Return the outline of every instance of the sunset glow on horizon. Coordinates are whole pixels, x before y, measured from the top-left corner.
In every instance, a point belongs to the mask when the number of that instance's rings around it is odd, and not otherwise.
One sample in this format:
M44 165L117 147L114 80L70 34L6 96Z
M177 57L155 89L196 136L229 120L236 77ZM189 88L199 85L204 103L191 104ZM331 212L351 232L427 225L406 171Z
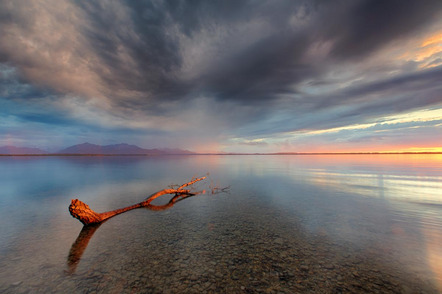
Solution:
M442 1L369 1L365 0L332 2L290 1L178 1L172 4L167 1L105 1L81 2L68 0L18 1L0 1L0 146L35 147L50 151L85 142L102 145L126 143L146 148L181 148L203 153L348 152L442 152Z

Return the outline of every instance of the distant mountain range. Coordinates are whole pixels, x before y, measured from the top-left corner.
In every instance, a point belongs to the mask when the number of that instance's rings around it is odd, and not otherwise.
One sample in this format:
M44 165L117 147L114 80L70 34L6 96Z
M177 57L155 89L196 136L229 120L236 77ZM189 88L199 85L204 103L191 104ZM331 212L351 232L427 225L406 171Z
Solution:
M43 154L47 153L47 152L38 148L21 147L11 146L1 146L0 149L0 154Z
M120 155L170 155L177 154L175 155L188 154L195 154L195 153L187 150L166 148L162 149L145 149L137 146L124 143L112 145L99 145L87 143L83 143L65 148L56 152L49 152L36 148L9 146L0 147L0 154L12 155L17 154L89 154Z

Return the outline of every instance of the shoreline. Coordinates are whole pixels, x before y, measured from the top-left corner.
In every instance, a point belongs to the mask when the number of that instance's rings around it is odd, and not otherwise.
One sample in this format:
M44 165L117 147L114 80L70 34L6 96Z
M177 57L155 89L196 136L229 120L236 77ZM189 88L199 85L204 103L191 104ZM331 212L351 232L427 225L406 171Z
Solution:
M221 155L226 156L249 155L271 156L278 155L284 155L282 156L291 155L297 156L310 155L435 155L442 154L442 152L378 152L342 153L325 152L317 153L299 153L293 152L295 153L203 153L181 154L74 154L61 154L55 153L33 154L0 154L0 157L11 157L18 156L16 157L31 156L43 156L41 157L49 156L82 156L86 157L99 156L206 156Z

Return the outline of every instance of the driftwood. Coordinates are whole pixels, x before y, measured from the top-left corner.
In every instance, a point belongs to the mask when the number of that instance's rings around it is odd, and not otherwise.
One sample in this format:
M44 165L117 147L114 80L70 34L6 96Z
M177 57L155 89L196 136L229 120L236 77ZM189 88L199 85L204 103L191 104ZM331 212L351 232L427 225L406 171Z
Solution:
M189 189L183 189L190 186L197 182L204 180L207 177L199 177L201 178L196 178L176 188L172 188L164 189L153 194L143 201L139 203L126 207L103 213L98 213L92 210L88 205L77 199L73 199L69 207L70 214L81 222L86 226L99 224L108 219L116 215L135 209L145 207L154 210L163 210L169 208L178 201L194 195L205 193L205 191L194 192ZM150 204L152 201L161 196L166 194L175 195L169 202L168 204L159 206Z
M66 273L71 274L75 273L77 267L80 261L83 254L87 247L90 240L98 228L102 225L104 221L100 223L85 225L82 229L74 243L73 243L69 252L67 261L68 269ZM167 204L161 205L155 205L149 204L143 208L155 211L159 211L166 210L170 208L175 204L180 201L187 198L200 194L201 192L184 195L183 194L175 195ZM226 188L224 188L223 191L224 193ZM157 193L153 194L156 195Z
M87 247L90 240L96 231L101 225L105 221L114 216L133 209L140 208L145 208L151 210L157 211L169 209L178 202L187 198L200 194L204 194L205 190L195 192L188 188L190 186L197 182L204 180L207 177L202 177L200 178L195 178L188 182L178 187L173 187L156 192L143 201L134 205L112 211L102 213L98 213L90 209L88 205L77 199L73 199L69 207L70 214L84 224L82 229L74 243L73 243L68 255L67 263L69 270L65 273L72 274L75 272L83 254ZM174 195L169 201L169 202L163 205L155 205L150 202L161 196L168 194ZM209 190L209 194L213 194L226 193L230 187L220 188L210 183Z

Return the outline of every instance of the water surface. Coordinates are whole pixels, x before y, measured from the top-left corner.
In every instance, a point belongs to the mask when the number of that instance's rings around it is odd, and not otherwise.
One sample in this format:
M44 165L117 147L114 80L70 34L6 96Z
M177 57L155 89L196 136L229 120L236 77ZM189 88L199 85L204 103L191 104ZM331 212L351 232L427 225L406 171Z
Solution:
M342 292L437 293L442 291L442 177L442 155L319 155L313 156L178 156L154 157L0 157L0 293L83 293L95 291L99 293L190 293L213 292L247 293ZM82 230L82 224L71 217L67 209L71 199L78 198L98 212L108 211L142 201L153 192L207 173L211 175L207 184L230 187L229 193L201 195L183 200L167 210L159 211L139 209L114 217L98 227Z

